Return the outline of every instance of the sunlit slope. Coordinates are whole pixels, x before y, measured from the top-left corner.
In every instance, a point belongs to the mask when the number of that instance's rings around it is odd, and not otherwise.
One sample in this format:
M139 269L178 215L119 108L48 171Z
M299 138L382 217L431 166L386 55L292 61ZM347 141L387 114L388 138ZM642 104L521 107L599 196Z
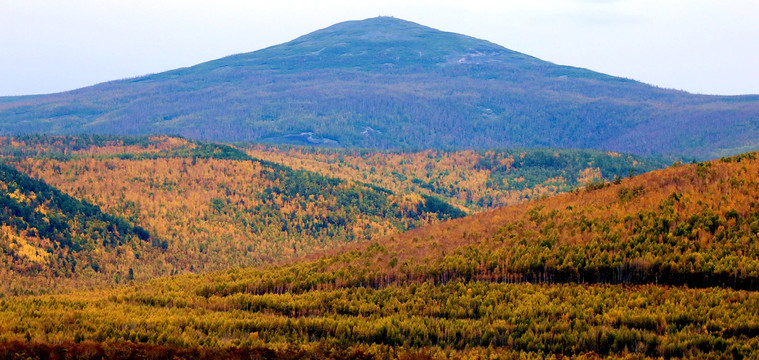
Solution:
M416 285L376 289L361 287L336 290L316 290L298 294L239 294L205 298L195 292L203 282L224 283L251 275L249 271L230 271L223 274L199 277L180 276L143 285L102 292L28 298L7 298L0 301L0 354L9 347L17 355L39 343L48 344L47 349L102 349L113 359L126 359L136 350L164 353L172 349L196 355L186 358L202 358L199 354L208 353L269 354L262 358L298 359L302 358L395 359L503 358L508 359L646 359L677 358L694 359L755 358L759 353L759 318L755 310L759 303L757 293L722 288L702 289L648 285L644 286L459 282L437 285L428 282ZM6 341L20 341L11 347ZM238 358L228 355L215 355L227 358Z
M121 262L132 254L124 253L123 249L141 249L150 248L151 236L147 230L121 217L103 213L99 207L76 199L40 180L34 179L5 164L0 164L0 276L3 280L0 286L0 294L12 291L22 293L46 287L55 287L55 279L88 278L93 272L106 272L117 278L126 279L133 276L132 271Z
M190 356L267 351L269 358L439 358L704 359L751 359L759 356L759 323L757 285L757 206L759 163L754 153L700 164L682 165L610 183L593 185L575 192L495 210L333 250L334 254L287 264L240 268L200 275L168 277L122 288L64 295L0 300L0 348L28 354L41 343L53 349L90 347L118 359L126 351L182 351Z
M147 139L89 138L73 137L31 138L6 139L6 154L15 156L6 160L36 178L40 178L71 196L97 205L107 213L141 224L152 234L148 249L129 244L120 244L114 251L122 255L118 266L120 274L104 267L93 267L94 273L88 275L97 283L107 284L185 272L194 272L223 269L235 266L266 263L329 248L348 242L359 242L445 219L462 216L462 212L438 198L426 196L398 195L380 188L324 176L254 159L232 147L164 137ZM91 263L100 263L99 254L91 254ZM41 156L29 157L34 152Z
M246 151L253 157L280 163L293 168L314 171L325 175L369 183L401 193L419 193L441 197L452 203L469 209L473 212L509 205L573 190L579 186L626 177L662 168L668 165L663 159L589 150L565 149L515 149L480 151L446 151L398 152L338 149L321 149L312 147L284 146L275 147L256 145Z
M759 357L758 232L759 154L751 153L715 161L677 166L611 182L593 184L573 192L529 202L334 248L309 259L201 274L171 276L112 289L30 297L0 298L0 356L39 358L44 351L97 354L114 358L179 354L185 357L385 359L505 358L510 359L751 359ZM75 161L115 161L123 155L103 157L25 159L20 168L51 161L76 163L69 174L90 174L95 165ZM230 172L217 158L196 156L194 162ZM235 149L208 144L205 149L233 154ZM133 155L134 166L148 159ZM186 143L171 151L198 146ZM161 155L153 161L175 159ZM142 169L144 178L154 170ZM160 187L152 186L153 197Z
M697 164L684 165L648 173L614 183L599 184L571 193L494 210L396 235L375 243L362 252L344 253L316 262L299 264L296 270L287 268L256 277L241 277L238 282L209 287L204 290L208 295L242 292L264 293L272 291L288 291L301 292L315 289L360 286L382 287L392 284L408 284L428 281L444 283L454 280L500 282L537 282L630 283L685 285L698 287L719 286L754 290L759 287L759 227L757 178L759 174L759 163L753 153L735 157Z

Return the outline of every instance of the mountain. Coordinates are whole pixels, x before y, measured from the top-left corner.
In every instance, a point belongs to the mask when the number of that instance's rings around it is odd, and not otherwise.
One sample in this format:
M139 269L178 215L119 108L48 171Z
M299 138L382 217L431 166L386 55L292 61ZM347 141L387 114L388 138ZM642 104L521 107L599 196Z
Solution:
M759 96L705 96L664 89L579 68L552 64L483 40L437 30L395 18L383 17L340 23L277 46L162 73L106 83L58 94L4 98L0 99L0 134L42 133L51 134L95 133L125 135L176 134L195 139L223 141L246 141L387 149L480 149L514 147L547 147L590 148L638 154L662 154L701 158L713 158L759 148Z
M136 354L152 353L154 359L179 354L185 358L227 357L231 358L442 359L755 359L759 354L759 238L758 192L759 153L749 153L713 161L673 167L572 192L423 227L362 244L352 244L306 260L272 266L239 268L202 275L168 277L128 287L51 296L1 298L0 304L0 356L34 358L45 352L93 354L90 358L134 358Z

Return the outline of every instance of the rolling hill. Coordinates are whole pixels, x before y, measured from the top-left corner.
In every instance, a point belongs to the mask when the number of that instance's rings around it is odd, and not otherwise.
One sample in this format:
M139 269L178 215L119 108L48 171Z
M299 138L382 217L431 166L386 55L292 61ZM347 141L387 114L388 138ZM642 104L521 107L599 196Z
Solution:
M419 152L376 151L295 146L267 146L258 144L250 147L246 152L253 157L275 162L294 168L317 172L323 175L368 183L402 193L416 193L440 197L451 203L466 209L471 213L549 196L568 191L600 181L608 181L667 167L664 159L590 150L540 148L534 149L512 149L481 151L436 151L430 150Z
M574 192L479 213L474 215L408 231L377 242L335 251L331 257L310 263L303 263L266 274L264 283L254 277L242 277L234 284L211 285L198 293L207 294L306 292L318 289L335 289L361 287L381 288L400 284L404 286L426 282L442 284L454 281L623 284L686 285L693 287L724 287L759 291L759 220L757 216L759 164L756 153L748 153L715 161L673 167L607 183L597 183Z
M759 163L755 152L714 161L674 167L542 199L424 227L363 244L353 244L312 260L273 266L234 269L205 275L164 278L130 287L53 296L7 298L0 300L0 354L20 354L37 359L36 350L83 352L123 359L138 354L179 354L196 359L213 354L235 358L396 358L419 359L479 358L558 359L750 359L759 356L759 319L755 310L759 304L759 267L757 241L757 218Z
M49 134L108 134L125 135L178 134L189 138L220 141L246 141L387 149L472 149L548 147L589 148L639 154L662 154L701 158L713 158L759 148L759 96L705 96L664 89L579 68L556 65L486 41L434 29L395 18L383 17L340 23L277 46L162 73L105 83L64 93L0 99L0 134L42 133Z
M87 278L90 273L102 271L109 267L112 274L126 278L134 274L123 265L125 255L120 249L150 247L151 236L148 231L120 217L103 213L99 207L72 197L40 180L32 178L5 164L0 164L0 237L0 276L3 280L0 286L0 293L21 293L32 292L39 288L56 288L56 278L65 280L75 277Z
M74 263L63 256L65 267L48 256L30 268L9 267L9 278L0 293L24 293L42 291L59 291L86 286L104 286L187 272L198 273L296 258L351 242L367 241L505 203L515 203L571 190L575 187L663 167L659 160L621 154L576 150L520 150L479 153L469 152L375 153L293 147L284 149L255 147L244 151L233 146L168 137L60 136L31 135L0 139L0 156L8 165L45 182L60 192L95 205L111 216L142 225L152 236L146 241L129 243L108 238L99 242L115 244L80 256ZM14 225L13 219L3 219L2 224ZM14 201L4 207L13 212ZM26 236L31 243L40 242L32 236ZM69 237L83 239L77 232ZM83 221L69 221L74 227ZM16 258L18 253L5 251ZM123 225L117 233L125 233Z
M0 293L24 294L96 286L106 286L187 272L204 272L238 266L268 263L326 249L348 242L360 242L446 219L463 216L464 212L435 196L394 193L375 186L329 177L252 158L234 147L167 137L143 138L120 138L97 136L60 137L27 136L0 140L0 151L6 163L24 172L4 165L2 174L9 174L2 223L9 234L0 244L2 255L12 260L2 262L4 278ZM101 218L55 216L59 202L66 211L94 216L102 209ZM31 195L23 188L18 192L19 183L46 190ZM48 200L50 193L65 200ZM143 226L133 228L126 220ZM88 250L77 255L80 248Z

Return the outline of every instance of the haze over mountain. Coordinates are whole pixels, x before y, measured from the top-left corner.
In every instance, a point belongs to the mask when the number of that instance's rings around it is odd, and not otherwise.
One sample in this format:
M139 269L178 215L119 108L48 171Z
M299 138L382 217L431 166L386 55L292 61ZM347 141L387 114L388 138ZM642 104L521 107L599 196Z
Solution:
M579 68L555 65L483 40L437 30L395 18L381 17L340 23L280 45L250 53L235 55L191 67L130 79L115 81L59 94L0 98L0 134L41 133L58 134L99 133L123 135L174 134L203 140L302 143L330 146L384 148L453 148L554 147L591 148L643 154L670 154L703 158L736 153L759 148L759 96L705 96L664 89Z

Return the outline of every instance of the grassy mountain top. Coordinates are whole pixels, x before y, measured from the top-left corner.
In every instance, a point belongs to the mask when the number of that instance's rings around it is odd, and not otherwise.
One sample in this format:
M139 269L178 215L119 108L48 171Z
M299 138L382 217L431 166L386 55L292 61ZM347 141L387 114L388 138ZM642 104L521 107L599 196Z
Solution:
M451 358L692 359L755 358L759 353L759 320L754 309L759 305L756 226L758 154L752 153L715 161L674 167L608 183L597 183L575 192L503 208L414 230L367 244L351 246L330 256L288 265L236 269L204 275L163 278L137 286L105 291L30 298L7 298L0 303L1 341L18 353L42 343L63 344L58 347L100 346L101 351L148 346L179 348L198 354L210 351L228 352L237 349L269 349L271 357L317 356L343 358ZM49 329L49 322L71 324L64 330Z

